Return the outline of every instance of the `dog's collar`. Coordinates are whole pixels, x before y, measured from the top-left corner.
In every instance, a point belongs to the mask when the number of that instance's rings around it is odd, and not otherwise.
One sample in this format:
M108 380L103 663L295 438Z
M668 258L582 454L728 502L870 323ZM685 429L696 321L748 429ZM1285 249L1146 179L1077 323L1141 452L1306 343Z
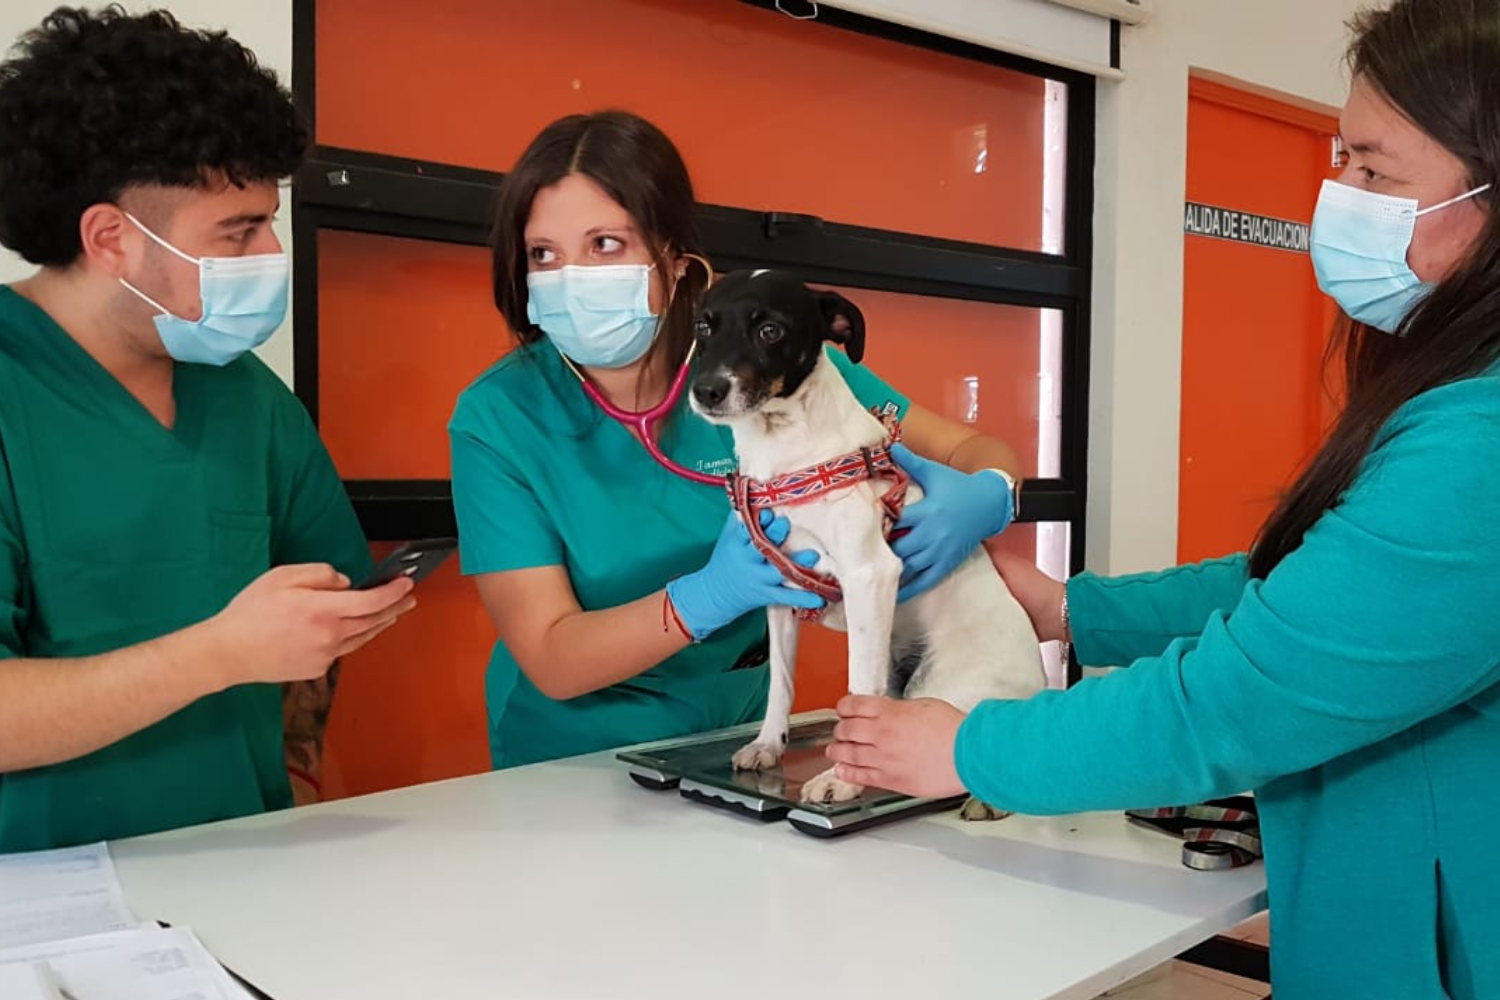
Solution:
M884 513L884 531L888 537L903 508L910 477L891 458L891 447L900 437L899 421L886 420L888 439L874 448L862 448L834 459L764 481L758 481L739 474L730 477L727 486L731 503L748 530L752 543L786 580L821 597L830 605L842 601L842 591L835 577L798 564L769 539L760 523L759 511L766 508L796 506L873 479L889 479L892 485L880 498ZM822 617L822 609L804 609L797 612L799 619L815 621Z

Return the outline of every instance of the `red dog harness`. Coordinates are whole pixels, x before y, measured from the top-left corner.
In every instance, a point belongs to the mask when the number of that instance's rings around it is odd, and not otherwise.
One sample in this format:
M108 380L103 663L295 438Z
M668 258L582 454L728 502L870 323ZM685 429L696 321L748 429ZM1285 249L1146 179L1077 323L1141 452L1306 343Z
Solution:
M759 511L766 508L799 506L823 496L870 480L887 479L892 484L880 499L884 511L883 528L888 540L903 508L910 477L891 458L891 447L899 438L899 422L889 421L887 442L872 448L863 448L835 459L761 482L739 474L730 477L727 484L731 504L746 526L753 545L789 582L820 596L831 605L842 600L842 591L835 577L796 563L768 538L760 522ZM818 621L824 613L822 609L798 609L796 615L804 621Z

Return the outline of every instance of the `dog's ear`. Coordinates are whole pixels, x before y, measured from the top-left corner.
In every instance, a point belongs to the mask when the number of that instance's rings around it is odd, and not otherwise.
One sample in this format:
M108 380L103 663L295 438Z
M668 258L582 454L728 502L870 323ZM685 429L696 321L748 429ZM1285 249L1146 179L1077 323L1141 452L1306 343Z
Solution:
M865 344L865 325L862 313L851 301L836 292L822 291L817 293L819 305L825 324L825 339L841 345L852 362L858 363L862 360Z

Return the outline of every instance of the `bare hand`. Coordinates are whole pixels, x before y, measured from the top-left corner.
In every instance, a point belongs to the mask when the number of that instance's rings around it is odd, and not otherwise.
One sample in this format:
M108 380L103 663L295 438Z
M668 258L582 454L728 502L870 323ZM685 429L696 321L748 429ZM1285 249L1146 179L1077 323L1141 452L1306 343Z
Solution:
M335 660L359 648L415 606L411 580L403 577L371 590L353 591L347 578L326 564L276 567L258 578L237 595L225 609L205 624L214 637L226 686L243 683L301 681L321 677Z
M898 701L882 697L847 695L836 705L840 720L826 754L835 764L836 776L842 780L916 796L934 798L960 794L965 790L957 774L954 756L957 733L967 715L945 702L934 699Z
M1013 595L1028 614L1039 639L1044 642L1070 639L1063 632L1061 612L1065 584L1048 576L1027 559L993 548L987 548L988 555Z

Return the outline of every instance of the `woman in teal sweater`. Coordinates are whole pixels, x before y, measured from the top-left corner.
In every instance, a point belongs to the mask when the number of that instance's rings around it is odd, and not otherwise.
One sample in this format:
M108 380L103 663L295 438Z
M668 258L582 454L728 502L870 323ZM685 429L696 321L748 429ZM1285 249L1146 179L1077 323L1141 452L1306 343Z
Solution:
M996 560L1044 639L1070 639L1083 663L1132 666L1029 701L985 703L966 716L941 703L846 698L832 756L849 780L920 794L970 792L999 807L1039 814L1172 805L1253 789L1257 795L1270 889L1273 987L1277 1000L1325 1000L1330 997L1500 998L1500 867L1491 838L1500 826L1500 215L1489 186L1500 178L1500 7L1494 0L1401 0L1357 19L1350 59L1355 79L1341 120L1349 167L1320 197L1313 225L1313 261L1321 285L1346 312L1349 402L1325 444L1271 516L1250 555L1113 580L1085 573L1062 585L1015 561ZM913 463L931 494L978 488L962 475Z

